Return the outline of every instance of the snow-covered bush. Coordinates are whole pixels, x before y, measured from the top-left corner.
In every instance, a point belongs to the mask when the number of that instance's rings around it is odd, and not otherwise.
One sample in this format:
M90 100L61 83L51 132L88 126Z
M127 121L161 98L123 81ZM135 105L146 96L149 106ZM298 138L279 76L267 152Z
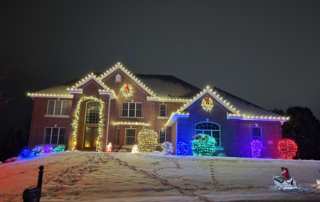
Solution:
M212 156L213 152L214 154L215 148L216 140L212 137L208 135L204 134L198 134L193 137L191 141L192 145L192 148L193 156Z

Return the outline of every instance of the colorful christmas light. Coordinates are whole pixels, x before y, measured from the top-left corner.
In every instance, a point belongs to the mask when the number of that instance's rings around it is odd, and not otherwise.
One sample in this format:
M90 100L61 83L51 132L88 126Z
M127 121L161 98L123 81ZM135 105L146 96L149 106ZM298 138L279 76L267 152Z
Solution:
M181 141L177 143L177 155L188 155L189 151L188 153L188 149L189 145L186 143L182 141Z
M199 135L195 135L191 141L192 145L192 148L193 156L212 156L215 150L215 148L216 140L212 137L208 135L204 134L197 134Z
M20 155L19 156L23 158L27 158L31 156L32 153L30 149L26 148L24 148L20 153Z
M53 150L52 145L46 145L43 149L44 153L49 153L53 152Z
M262 146L263 148L262 142L259 140L254 140L251 142L251 146L252 154L253 158L257 158L260 157Z
M206 97L202 99L201 105L204 110L209 111L213 108L213 102L211 98L210 97Z
M164 150L161 152L167 155L171 155L173 152L173 147L171 142L165 141L167 142L162 143L161 148Z
M65 150L65 146L63 145L58 145L58 146L54 148L54 152L64 152Z
M278 149L280 153L281 158L284 159L293 159L295 157L298 150L298 146L297 145L293 140L289 139L282 139L284 140L280 140L278 144Z
M43 147L41 146L35 146L35 147L32 151L32 155L41 155L43 152Z

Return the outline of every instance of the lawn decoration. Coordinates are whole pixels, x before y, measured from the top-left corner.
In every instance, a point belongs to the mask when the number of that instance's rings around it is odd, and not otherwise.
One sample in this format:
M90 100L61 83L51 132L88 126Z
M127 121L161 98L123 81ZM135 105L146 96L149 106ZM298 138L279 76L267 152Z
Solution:
M30 157L30 156L32 153L30 149L26 148L24 148L20 153L20 155L19 156L23 158L27 158Z
M134 153L138 153L138 146L136 142L135 142L133 147L132 150L133 155Z
M252 154L253 158L257 158L260 157L261 151L262 146L263 148L261 141L259 140L253 140L251 143Z
M46 145L43 149L44 154L45 153L49 153L53 152L53 150L52 145Z
M109 142L109 144L107 146L107 152L112 152L112 149L113 147L111 142Z
M317 184L315 188L319 188L318 187L320 188L320 180L318 179L316 180ZM320 173L320 170L317 171Z
M125 84L125 85L121 87L120 92L123 97L127 98L131 97L133 93L133 89L131 85L127 84Z
M55 149L54 147L54 152L64 152L65 150L65 146L63 145L58 145Z
M164 142L161 146L162 150L163 149L162 153L164 153L166 155L171 155L173 152L173 147L171 142L166 142L168 141Z
M280 153L282 159L294 159L292 158L296 156L296 153L298 149L297 145L293 140L287 139L282 139L284 140L280 140L278 144L278 149Z
M280 188L285 189L289 189L296 188L296 182L293 176L290 176L288 168L282 167L281 166L281 170L282 176L276 175L278 176L273 176L273 180L276 185Z
M142 152L151 152L155 151L156 147L158 143L158 133L153 130L144 128L138 133L139 151Z
M211 98L210 97L206 97L202 99L201 105L204 110L209 111L213 108L213 102Z
M189 145L184 142L181 141L177 143L177 155L188 155L188 147Z
M212 156L215 150L215 146L216 142L214 138L208 135L204 134L197 134L199 135L195 135L191 141L192 145L192 148L193 156Z

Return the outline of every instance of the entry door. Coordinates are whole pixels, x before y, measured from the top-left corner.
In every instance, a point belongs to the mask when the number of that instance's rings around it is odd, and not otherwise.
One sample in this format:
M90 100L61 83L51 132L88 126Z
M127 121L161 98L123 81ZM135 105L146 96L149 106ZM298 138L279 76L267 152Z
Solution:
M95 150L96 148L96 144L98 133L98 127L87 127L86 125L85 129L84 138L84 143L83 147L84 149Z

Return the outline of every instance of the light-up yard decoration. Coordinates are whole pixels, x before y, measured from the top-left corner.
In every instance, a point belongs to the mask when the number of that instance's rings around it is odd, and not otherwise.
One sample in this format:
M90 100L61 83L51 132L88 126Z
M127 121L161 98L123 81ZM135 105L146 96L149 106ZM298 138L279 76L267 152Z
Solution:
M197 134L199 135L195 135L191 141L192 145L192 148L193 156L212 156L215 150L215 148L216 140L212 137L208 135L204 134Z
M171 155L173 152L173 147L171 142L165 141L167 142L162 143L161 148L163 149L162 153L164 153L166 155Z
M32 154L30 155L41 155L43 152L43 147L38 145L36 146L35 147L32 151Z
M262 142L259 140L254 140L251 142L251 146L252 154L253 158L257 158L260 157L262 146L263 148Z
M177 148L176 152L177 150L177 155L188 155L189 151L188 153L188 149L189 145L186 143L182 141L181 141L177 143Z
M280 140L278 144L278 149L280 153L281 158L284 159L293 159L296 155L298 149L297 145L293 140L287 139L282 139L284 140Z
M133 94L133 89L131 85L127 84L126 84L122 86L120 90L121 95L126 98L128 98L132 96Z
M133 155L134 154L139 152L137 143L135 142L133 147L132 150Z
M138 139L139 147L138 147L140 152L151 152L155 151L156 147L156 146L158 143L158 134L154 130L150 130L145 128L138 133Z
M204 110L209 111L213 108L213 102L211 98L210 97L206 97L202 99L201 105Z
M65 150L65 146L63 145L58 145L58 146L54 148L54 152L58 152L56 153L60 152L64 152Z
M109 152L112 152L113 147L111 142L108 143L110 144L108 144L106 149L108 153Z
M49 153L53 152L53 150L52 145L47 145L43 147L44 154L45 153Z

